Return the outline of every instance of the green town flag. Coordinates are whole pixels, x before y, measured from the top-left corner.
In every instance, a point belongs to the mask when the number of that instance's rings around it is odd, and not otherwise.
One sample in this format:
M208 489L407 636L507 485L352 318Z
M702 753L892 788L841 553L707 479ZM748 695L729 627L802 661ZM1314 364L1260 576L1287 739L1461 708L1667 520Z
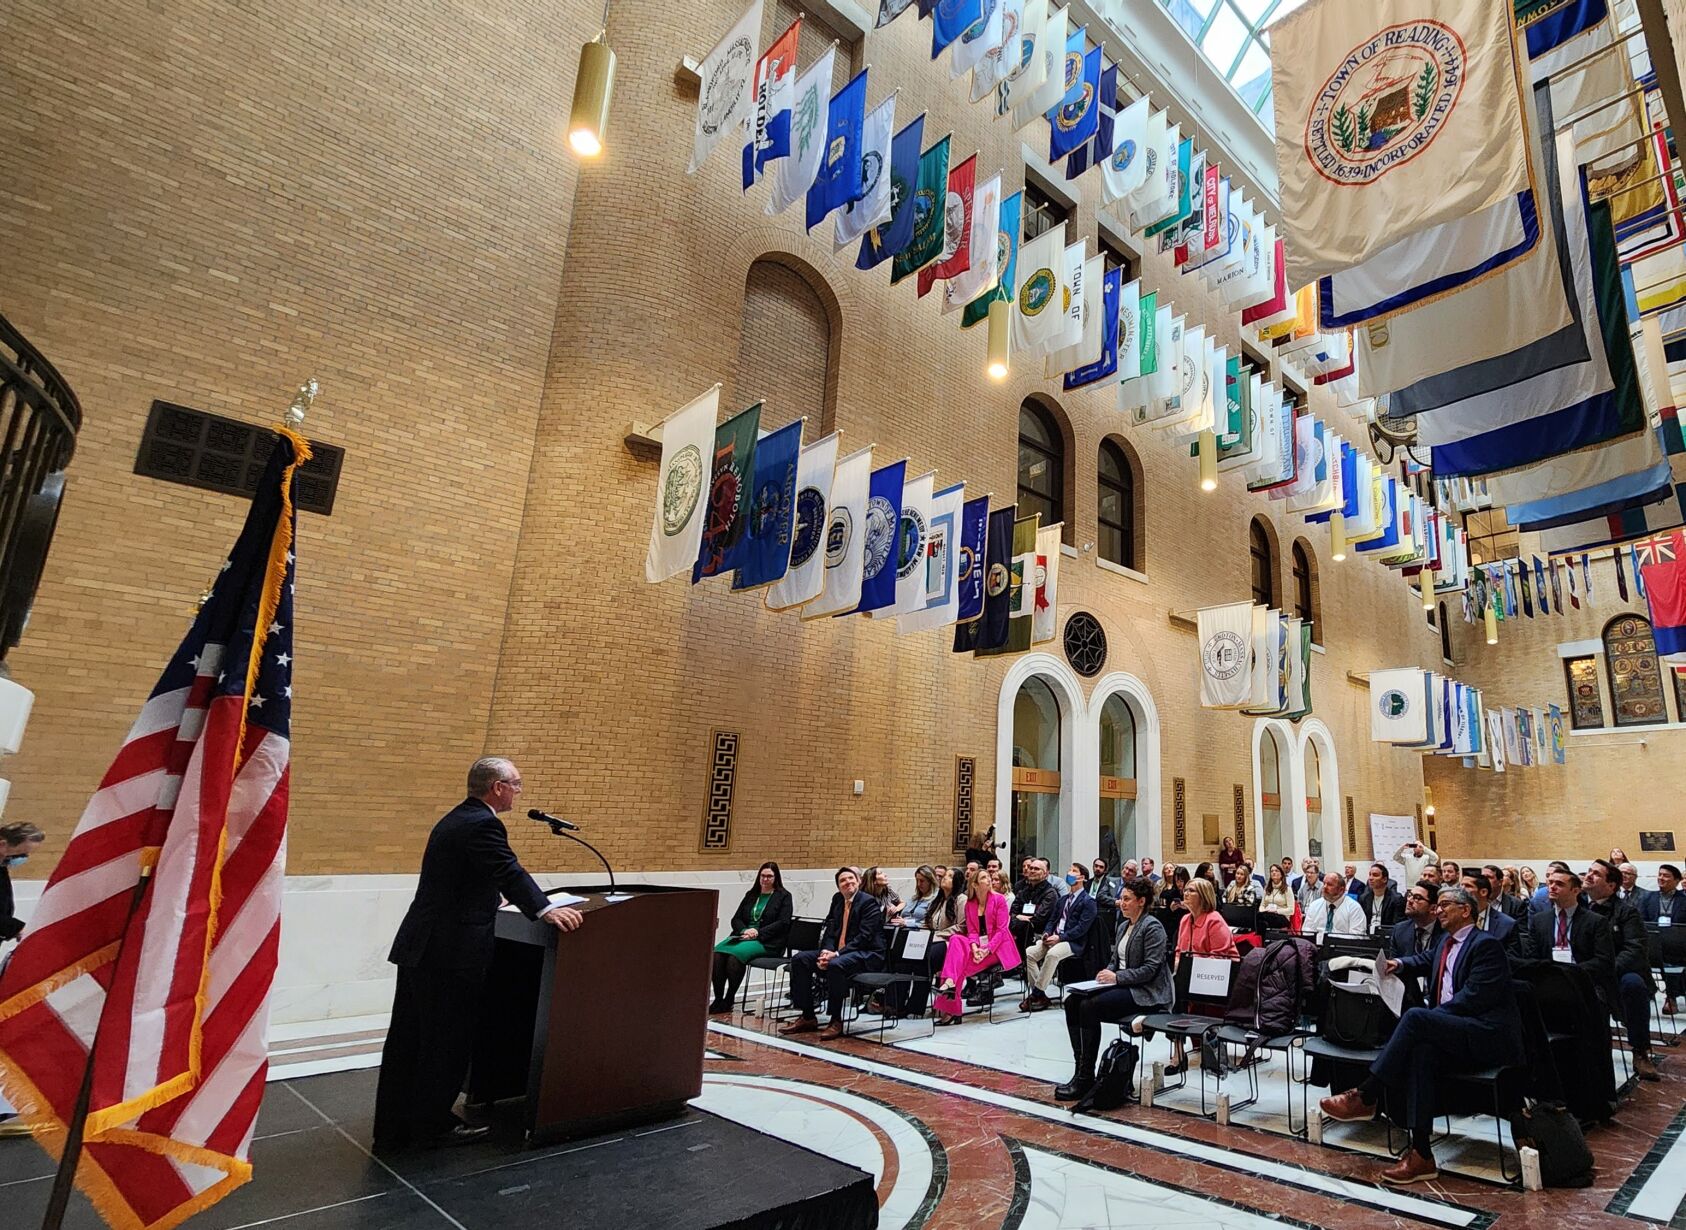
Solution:
M711 474L706 500L707 517L692 577L692 583L735 569L737 547L746 535L752 492L753 463L762 403L758 402L718 426L715 432Z
M893 258L891 283L895 284L937 258L943 250L951 136L946 136L921 155L915 188L914 209L914 237L907 247Z

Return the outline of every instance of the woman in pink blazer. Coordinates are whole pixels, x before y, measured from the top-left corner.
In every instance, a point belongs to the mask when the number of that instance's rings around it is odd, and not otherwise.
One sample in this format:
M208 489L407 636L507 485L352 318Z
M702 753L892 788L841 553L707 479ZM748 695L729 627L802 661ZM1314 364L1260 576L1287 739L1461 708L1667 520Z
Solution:
M1015 969L1022 961L1009 929L1009 909L1005 896L995 891L988 877L980 875L967 885L964 926L951 937L944 962L938 994L933 1003L936 1023L942 1025L958 1024L962 1011L960 990L968 978L998 963L1005 970Z

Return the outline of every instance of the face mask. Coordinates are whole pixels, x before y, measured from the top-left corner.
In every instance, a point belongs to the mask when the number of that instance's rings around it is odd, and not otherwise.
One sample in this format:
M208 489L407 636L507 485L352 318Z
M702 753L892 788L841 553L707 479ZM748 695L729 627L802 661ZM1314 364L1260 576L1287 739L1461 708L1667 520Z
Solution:
M1078 877L1072 873L1068 873L1064 879L1068 886L1073 886L1077 883Z
M20 865L28 860L29 855L25 854L12 856L6 859L6 865L11 866Z

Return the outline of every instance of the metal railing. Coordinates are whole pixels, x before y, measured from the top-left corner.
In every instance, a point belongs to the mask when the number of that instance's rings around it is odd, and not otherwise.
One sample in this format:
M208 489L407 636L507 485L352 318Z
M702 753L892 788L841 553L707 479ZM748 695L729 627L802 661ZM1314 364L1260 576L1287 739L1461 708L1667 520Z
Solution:
M42 575L62 499L65 470L73 454L82 417L79 402L58 372L4 317L0 315L0 662L19 641Z

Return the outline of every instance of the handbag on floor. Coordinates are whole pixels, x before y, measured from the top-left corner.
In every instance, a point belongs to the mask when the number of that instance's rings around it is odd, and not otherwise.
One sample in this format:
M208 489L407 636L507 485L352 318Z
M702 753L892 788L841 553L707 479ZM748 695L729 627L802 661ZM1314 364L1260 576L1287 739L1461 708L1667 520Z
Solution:
M1539 1153L1542 1185L1547 1188L1584 1188L1592 1185L1595 1175L1594 1159L1578 1121L1562 1103L1525 1102L1511 1119L1512 1136L1518 1149L1525 1146L1534 1147Z
M1103 1053L1097 1066L1095 1083L1087 1094L1073 1106L1074 1112L1088 1113L1114 1109L1136 1099L1131 1081L1140 1055L1134 1042L1123 1037L1112 1042Z

